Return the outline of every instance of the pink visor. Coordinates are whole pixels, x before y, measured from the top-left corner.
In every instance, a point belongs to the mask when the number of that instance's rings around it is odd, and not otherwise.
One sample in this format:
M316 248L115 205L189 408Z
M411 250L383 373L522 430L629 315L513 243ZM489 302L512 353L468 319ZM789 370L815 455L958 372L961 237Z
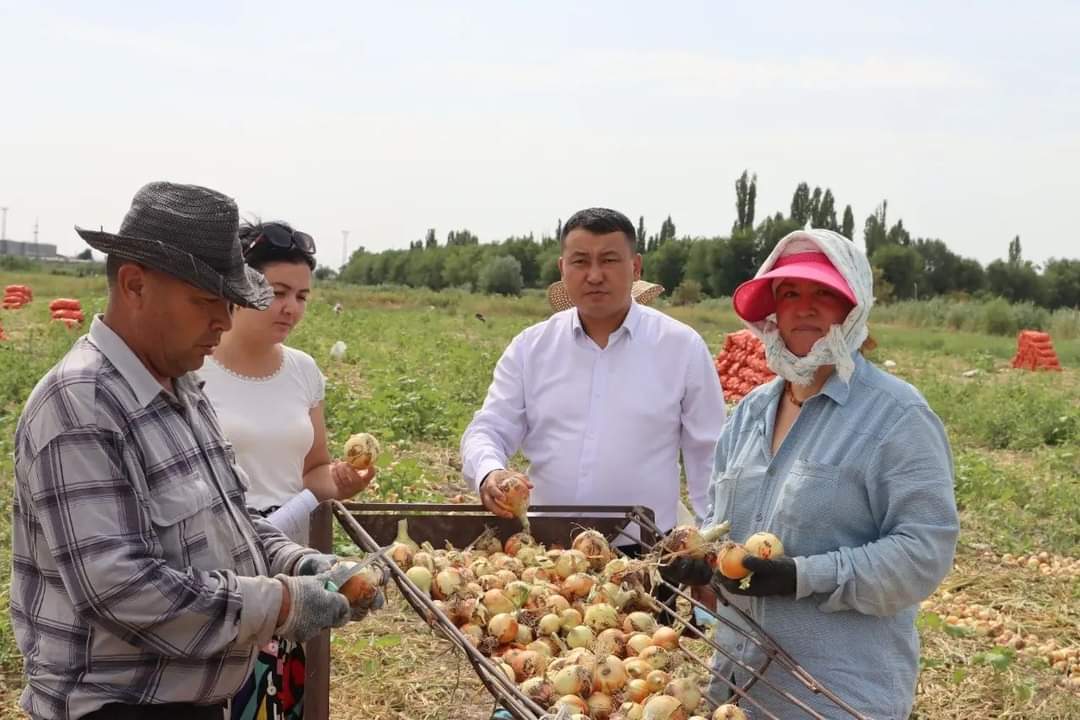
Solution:
M763 275L743 283L736 290L732 299L735 311L744 320L748 322L760 321L775 312L776 306L772 283L778 279L799 279L817 282L836 291L849 300L853 305L858 304L854 294L846 281L824 253L807 252L781 257L769 271Z

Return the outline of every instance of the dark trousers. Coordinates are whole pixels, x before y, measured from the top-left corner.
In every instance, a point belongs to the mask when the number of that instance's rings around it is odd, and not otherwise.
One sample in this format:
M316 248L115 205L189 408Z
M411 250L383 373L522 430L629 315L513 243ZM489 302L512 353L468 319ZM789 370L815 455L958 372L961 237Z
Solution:
M190 703L144 704L134 705L110 703L82 718L82 720L224 720L224 704L202 705Z

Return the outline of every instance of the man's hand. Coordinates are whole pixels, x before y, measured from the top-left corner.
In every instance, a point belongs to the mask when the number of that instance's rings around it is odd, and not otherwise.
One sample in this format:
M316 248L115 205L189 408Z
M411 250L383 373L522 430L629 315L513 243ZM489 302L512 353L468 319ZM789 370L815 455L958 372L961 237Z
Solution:
M331 464L330 473L335 487L337 500L346 500L367 488L376 474L376 469L374 465L370 465L362 471L357 471L348 463L339 461Z
M503 469L490 472L483 480L480 486L480 498L483 505L496 516L506 518L513 518L514 515L507 502L505 495L498 486L503 479L515 475L520 476L531 490L533 486L525 474L515 471Z
M355 603L350 605L350 621L356 621L363 619L369 611L381 609L385 603L384 588L389 576L385 571L376 564L361 567L358 563L346 562L339 562L326 575L336 588L343 588L354 575L363 574L365 581L372 580L375 588L374 594Z
M309 576L316 575L328 572L339 560L338 556L330 554L316 553L313 553L302 556L293 569L293 574L299 576Z
M773 596L794 596L796 592L797 575L795 562L792 558L786 557L766 560L752 556L745 556L742 565L753 573L745 590L739 586L744 580L731 580L720 576L722 584L727 592L737 595L758 597Z
M326 574L300 577L281 575L275 577L283 584L282 601L276 634L281 637L300 643L305 642L327 628L338 627L345 624L351 616L348 602L343 594L325 589Z

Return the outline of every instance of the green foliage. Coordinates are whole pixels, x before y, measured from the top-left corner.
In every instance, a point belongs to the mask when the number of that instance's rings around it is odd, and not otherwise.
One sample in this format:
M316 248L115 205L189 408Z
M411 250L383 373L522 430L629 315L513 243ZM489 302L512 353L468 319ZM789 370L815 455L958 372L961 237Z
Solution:
M698 281L691 279L686 279L678 286L672 295L671 301L675 305L679 306L692 305L701 301L702 297L702 289L701 285Z
M520 295L523 287L522 267L517 258L510 256L501 256L489 260L480 273L478 280L478 290L489 294Z
M915 297L918 291L918 287L922 279L922 259L918 251L911 247L898 244L888 243L877 249L870 258L872 266L882 269L881 278L892 287L893 296L900 299Z

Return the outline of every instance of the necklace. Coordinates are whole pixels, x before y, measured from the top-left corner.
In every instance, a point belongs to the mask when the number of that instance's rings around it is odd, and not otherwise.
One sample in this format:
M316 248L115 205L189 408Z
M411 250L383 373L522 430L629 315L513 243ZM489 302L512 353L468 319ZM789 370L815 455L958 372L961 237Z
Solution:
M789 400L792 404L799 408L803 407L803 402L796 399L793 393L791 382L785 384L786 393Z

